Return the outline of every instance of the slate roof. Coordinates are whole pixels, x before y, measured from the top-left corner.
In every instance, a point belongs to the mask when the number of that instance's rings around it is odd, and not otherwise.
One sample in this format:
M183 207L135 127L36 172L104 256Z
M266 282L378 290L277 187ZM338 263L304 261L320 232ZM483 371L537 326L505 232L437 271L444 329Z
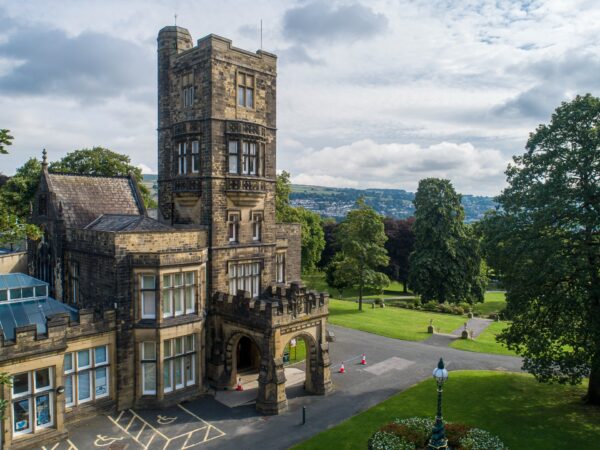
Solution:
M148 231L166 231L173 230L173 228L149 217L136 215L110 214L104 214L85 227L85 229L89 229L99 231L119 232Z
M55 194L56 208L61 204L63 217L67 228L83 228L103 214L143 215L145 211L141 198L138 198L137 191L133 181L128 177L111 177L80 175L56 173L48 173L47 178L50 191Z

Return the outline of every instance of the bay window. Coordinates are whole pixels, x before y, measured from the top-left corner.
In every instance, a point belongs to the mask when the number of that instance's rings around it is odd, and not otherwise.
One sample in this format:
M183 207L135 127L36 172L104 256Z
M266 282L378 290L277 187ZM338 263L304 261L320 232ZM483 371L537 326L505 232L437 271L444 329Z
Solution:
M257 175L257 147L255 142L243 141L242 166L242 173L246 175Z
M192 141L192 172L195 173L199 173L200 169L200 145L199 141Z
M142 391L143 395L156 395L156 346L154 342L142 342L141 345Z
M141 315L142 319L154 319L156 315L156 295L155 288L156 290L155 275L153 274L142 274L140 277L140 285Z
M178 316L184 314L190 314L195 312L195 296L196 274L193 270L187 272L183 272L171 274L163 274L162 300L163 312L163 318Z
M238 174L238 162L239 154L238 141L229 141L228 148L228 153L229 155L228 159L229 173Z
M165 393L171 392L196 384L196 377L195 368L196 360L194 334L170 339L164 341L163 383Z
M228 268L229 282L229 293L232 295L236 295L239 289L250 293L252 298L258 297L260 293L260 286L261 266L260 262L249 262L247 263L230 263Z

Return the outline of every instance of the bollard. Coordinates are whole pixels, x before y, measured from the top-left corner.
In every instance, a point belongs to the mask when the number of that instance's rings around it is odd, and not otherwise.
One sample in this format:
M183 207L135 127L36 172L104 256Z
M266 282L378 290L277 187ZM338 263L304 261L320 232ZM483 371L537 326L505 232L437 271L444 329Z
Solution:
M302 424L304 425L306 422L306 408L304 405L302 408Z

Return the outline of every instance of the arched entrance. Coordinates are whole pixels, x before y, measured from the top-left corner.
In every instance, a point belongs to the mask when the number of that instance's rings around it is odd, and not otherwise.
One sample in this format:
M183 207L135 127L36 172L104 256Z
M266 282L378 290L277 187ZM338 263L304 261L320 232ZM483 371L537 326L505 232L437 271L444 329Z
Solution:
M313 385L314 369L316 366L316 344L314 338L307 334L299 334L289 339L284 348L282 356L286 381L285 389L287 398L291 398L314 393L314 383Z
M238 374L241 374L255 372L257 373L260 366L260 359L261 357L260 352L256 345L251 339L246 336L242 336L238 342L236 352L236 366Z

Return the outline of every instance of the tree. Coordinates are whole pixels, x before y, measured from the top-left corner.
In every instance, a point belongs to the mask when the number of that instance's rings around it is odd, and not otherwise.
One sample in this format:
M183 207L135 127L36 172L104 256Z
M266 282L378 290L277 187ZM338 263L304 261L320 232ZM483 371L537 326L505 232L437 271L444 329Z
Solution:
M498 254L490 261L502 276L507 288L507 310L513 320L509 327L499 336L500 340L524 357L524 367L541 381L578 384L585 377L589 377L587 400L596 405L600 404L600 100L588 94L563 103L554 111L549 125L542 124L529 136L524 155L514 157L506 172L508 186L497 199L501 208L486 217L484 226L488 248Z
M337 290L340 298L342 298L343 292L346 289L352 286L354 280L352 270L346 270L344 256L342 253L337 253L332 259L325 270L325 277L327 285Z
M26 239L36 240L40 239L42 234L40 229L35 225L26 223L14 214L8 212L7 208L0 208L0 246L11 245L19 241Z
M323 250L321 254L321 258L317 265L319 269L326 270L334 258L335 255L339 250L335 237L338 224L333 218L325 218L322 224L324 235L325 245Z
M301 226L301 248L302 256L301 261L302 271L305 273L314 270L321 257L325 242L323 234L322 221L319 215L304 208L296 208L291 206L289 202L289 197L291 190L290 174L284 171L277 176L276 185L276 194L275 198L276 210L276 219L278 222L291 223L299 223Z
M0 200L7 209L22 220L26 220L29 216L30 206L34 199L39 182L41 171L41 163L35 158L30 158L24 165L17 169L16 173L4 184L0 190Z
M345 220L338 226L337 239L343 256L339 263L339 270L344 270L355 280L354 284L358 286L359 292L359 310L362 310L362 304L364 288L369 287L381 289L390 283L386 275L377 269L388 264L389 258L384 246L387 239L382 218L371 207L367 206L362 196L356 203L356 208L348 213Z
M464 210L461 204L461 196L457 194L449 180L429 178L420 181L414 202L415 206L415 219L414 226L415 240L414 251L410 256L409 287L426 301L435 300L440 302L483 301L485 277L481 275L481 263L480 240L472 228L464 224Z
M105 148L99 147L95 147L91 149L80 149L69 153L59 161L54 162L49 165L49 170L54 172L71 173L85 175L110 176L127 176L130 172L134 175L143 198L143 202L147 208L155 208L157 205L153 198L149 189L142 183L143 179L141 169L132 165L129 156L117 153Z
M8 152L9 151L5 148L7 147L11 145L12 145L12 141L14 138L9 133L11 132L7 129L0 129L0 154L7 154Z
M413 227L415 219L412 217L407 219L401 220L390 218L384 219L384 229L388 239L385 244L386 249L390 258L390 262L386 270L387 275L393 279L402 282L405 294L407 291L409 268L409 257L414 248L415 236L413 231Z

